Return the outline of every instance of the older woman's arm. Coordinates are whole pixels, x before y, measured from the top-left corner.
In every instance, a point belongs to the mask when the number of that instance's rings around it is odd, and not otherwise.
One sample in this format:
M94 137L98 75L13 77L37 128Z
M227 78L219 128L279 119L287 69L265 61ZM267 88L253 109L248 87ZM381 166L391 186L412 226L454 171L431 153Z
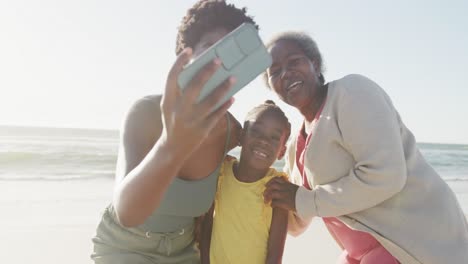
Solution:
M351 75L342 80L346 82L338 102L337 122L343 138L343 147L354 157L355 165L348 173L336 181L326 184L314 186L313 190L309 190L302 186L298 186L280 179L274 179L269 182L265 194L265 201L272 200L272 206L281 207L293 211L305 222L309 221L315 216L331 217L344 215L370 208L390 198L402 190L407 180L406 165L400 132L399 116L385 92L376 84L363 76ZM333 157L330 157L330 163L333 163Z
M339 100L337 122L342 135L343 147L354 157L355 163L348 173L335 182L315 186L313 190L308 190L302 187L298 189L296 196L296 209L299 215L305 219L315 216L337 216L344 215L370 208L390 198L402 190L406 183L407 175L405 158L400 130L399 116L386 93L374 82L362 76L356 75L351 75L343 78L344 86ZM330 162L333 162L333 157L330 157Z

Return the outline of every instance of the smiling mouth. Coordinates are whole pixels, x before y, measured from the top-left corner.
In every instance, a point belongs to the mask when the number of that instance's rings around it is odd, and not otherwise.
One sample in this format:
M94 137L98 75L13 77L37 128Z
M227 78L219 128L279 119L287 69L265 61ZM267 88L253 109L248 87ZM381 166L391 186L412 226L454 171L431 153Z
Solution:
M303 81L296 81L292 83L286 88L287 93L288 92L295 89L299 87L303 84Z
M266 152L258 150L253 150L253 152L255 155L265 159L266 158L269 156L267 155Z

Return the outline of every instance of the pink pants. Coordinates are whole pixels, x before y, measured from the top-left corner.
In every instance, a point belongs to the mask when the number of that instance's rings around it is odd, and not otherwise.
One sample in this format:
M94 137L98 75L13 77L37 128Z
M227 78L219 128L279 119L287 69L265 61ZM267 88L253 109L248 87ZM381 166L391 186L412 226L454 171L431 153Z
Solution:
M373 236L365 232L353 230L348 227L335 217L322 218L330 232L341 244L345 249L339 258L336 264L399 264L398 260L391 255Z

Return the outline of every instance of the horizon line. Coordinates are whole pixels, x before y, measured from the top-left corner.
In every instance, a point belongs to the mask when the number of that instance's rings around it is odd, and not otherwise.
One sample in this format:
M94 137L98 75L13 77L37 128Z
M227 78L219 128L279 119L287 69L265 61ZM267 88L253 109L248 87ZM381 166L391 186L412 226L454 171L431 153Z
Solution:
M99 128L93 127L95 128L87 127L70 127L64 126L62 127L58 126L36 125L24 125L4 124L0 124L0 129L5 128L27 129L52 129L61 130L73 130L94 131L111 132L120 133L120 129L104 128ZM467 145L468 147L468 142L466 143L441 142L418 141L417 141L415 143L428 144L450 145Z

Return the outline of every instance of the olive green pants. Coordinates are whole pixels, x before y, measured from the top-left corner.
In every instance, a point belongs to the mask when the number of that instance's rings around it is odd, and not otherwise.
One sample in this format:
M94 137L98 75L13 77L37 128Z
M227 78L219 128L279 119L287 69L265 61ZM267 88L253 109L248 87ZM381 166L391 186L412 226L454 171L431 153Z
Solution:
M127 264L172 263L191 264L200 262L198 250L195 248L193 239L194 235L194 226L192 225L172 233L155 233L145 232L137 228L127 228L123 227L116 222L111 207L105 210L100 223L97 228L96 236L92 240L94 245L94 249L91 257L96 264Z

